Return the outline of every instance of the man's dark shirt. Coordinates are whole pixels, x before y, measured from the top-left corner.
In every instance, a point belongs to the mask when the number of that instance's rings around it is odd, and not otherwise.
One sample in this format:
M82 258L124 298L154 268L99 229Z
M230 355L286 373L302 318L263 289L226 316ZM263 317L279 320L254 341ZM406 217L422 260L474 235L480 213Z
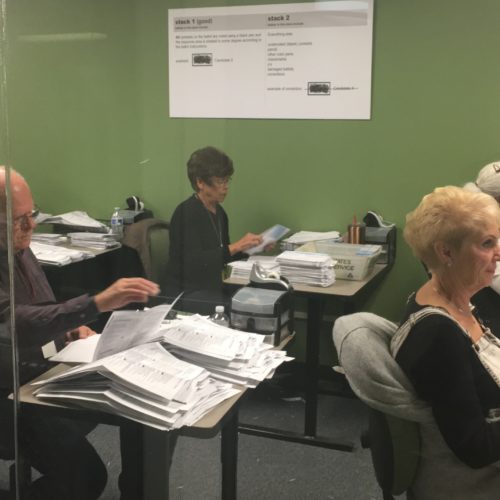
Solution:
M98 312L93 298L86 294L57 304L52 290L36 258L29 248L17 253L15 257L14 272L14 290L16 330L19 348L21 383L25 382L43 370L44 359L41 347L53 340L58 348L64 345L64 336L66 332L85 324L97 318ZM8 324L10 311L9 282L7 256L3 250L0 254L0 313L4 324ZM1 347L4 351L9 348L9 339L4 338L5 334L10 335L10 329L2 329ZM32 369L36 365L40 365L40 369ZM2 356L3 361L5 357L5 351ZM0 386L5 387L1 380Z

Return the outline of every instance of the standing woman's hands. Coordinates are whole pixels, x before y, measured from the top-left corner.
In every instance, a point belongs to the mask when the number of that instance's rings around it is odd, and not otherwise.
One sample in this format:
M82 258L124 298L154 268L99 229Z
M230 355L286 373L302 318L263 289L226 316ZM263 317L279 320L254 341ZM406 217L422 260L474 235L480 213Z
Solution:
M230 255L233 255L240 252L243 252L248 249L258 245L262 243L262 236L257 234L252 233L248 233L237 241L229 245L229 249Z

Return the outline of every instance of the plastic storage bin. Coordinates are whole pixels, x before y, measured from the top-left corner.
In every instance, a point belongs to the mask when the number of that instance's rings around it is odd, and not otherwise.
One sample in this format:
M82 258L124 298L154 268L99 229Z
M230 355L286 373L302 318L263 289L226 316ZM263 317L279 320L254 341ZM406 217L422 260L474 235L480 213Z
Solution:
M230 326L233 328L265 335L265 343L277 345L293 331L293 308L292 295L290 291L259 288L251 286L240 288L233 296L231 303Z
M336 262L334 267L336 279L353 280L363 280L373 268L381 253L382 249L381 245L365 245L341 243L335 243L318 241L316 242L310 242L298 248L297 251L324 253L332 257Z

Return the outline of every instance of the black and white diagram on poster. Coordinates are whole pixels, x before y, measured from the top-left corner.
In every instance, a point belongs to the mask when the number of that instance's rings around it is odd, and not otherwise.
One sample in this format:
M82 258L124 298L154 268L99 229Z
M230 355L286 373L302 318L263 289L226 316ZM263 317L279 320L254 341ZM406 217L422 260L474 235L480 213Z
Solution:
M169 10L169 96L171 117L324 119L370 119L373 13L373 0L338 1L308 3Z

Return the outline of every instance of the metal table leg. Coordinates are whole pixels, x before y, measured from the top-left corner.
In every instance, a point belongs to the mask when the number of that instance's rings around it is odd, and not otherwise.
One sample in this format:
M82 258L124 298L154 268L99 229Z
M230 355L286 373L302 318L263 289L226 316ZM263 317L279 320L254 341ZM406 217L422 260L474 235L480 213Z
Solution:
M143 458L143 496L144 500L168 500L169 496L169 476L173 453L178 436L177 431L171 431L167 432L154 429L150 427L144 427L143 434L144 451Z
M316 437L317 415L318 391L319 365L319 352L320 332L321 324L325 307L325 301L323 297L318 295L309 295L307 301L308 305L307 320L306 360L305 411L305 427L304 434L308 437Z
M238 450L238 412L236 408L221 430L221 454L222 476L222 491L221 496L222 500L236 500L237 494L237 472Z

